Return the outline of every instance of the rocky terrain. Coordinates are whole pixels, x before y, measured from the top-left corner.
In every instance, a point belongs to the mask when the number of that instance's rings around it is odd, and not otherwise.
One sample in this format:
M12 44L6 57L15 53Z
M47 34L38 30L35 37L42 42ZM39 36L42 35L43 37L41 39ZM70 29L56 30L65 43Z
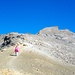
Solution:
M48 27L41 30L36 34L35 35L31 34L27 34L17 33L14 32L6 34L0 35L0 52L1 50L0 57L0 74L3 75L13 75L14 72L14 75L22 75L20 74L25 75L75 75L75 33L72 32L67 29L61 30L59 30L57 26L55 27ZM15 57L13 51L16 44L18 44L20 52L19 50L19 56Z

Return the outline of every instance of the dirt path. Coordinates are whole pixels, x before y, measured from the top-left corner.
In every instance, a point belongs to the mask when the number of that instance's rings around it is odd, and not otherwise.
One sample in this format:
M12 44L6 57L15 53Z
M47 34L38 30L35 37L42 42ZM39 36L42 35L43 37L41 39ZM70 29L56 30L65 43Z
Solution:
M20 45L19 50L20 50L18 56L15 56L15 54L11 54L11 59L10 59L8 64L9 68L15 69L14 68L13 63L20 55L23 51L22 47ZM21 51L21 49L22 49L22 50Z
M45 57L47 56L42 56L39 52L39 55L36 51L36 53L33 51L29 50L29 48L25 47L27 48L23 47L20 47L19 55L18 56L14 56L13 49L13 48L10 49L5 51L2 53L0 53L0 69L0 74L3 75L75 75L75 74L74 70L75 72L75 67L70 66L66 66L61 64L57 62L52 60L52 59ZM1 59L1 58L5 58L3 59ZM11 54L13 55L10 55ZM2 67L3 66L5 67Z
M13 47L7 50L2 51L4 52L0 52L0 75L24 75L18 71L16 71L14 65L13 64L14 60L16 60L18 56L15 56L13 50L14 52L14 48ZM21 50L19 53L19 56L22 52Z

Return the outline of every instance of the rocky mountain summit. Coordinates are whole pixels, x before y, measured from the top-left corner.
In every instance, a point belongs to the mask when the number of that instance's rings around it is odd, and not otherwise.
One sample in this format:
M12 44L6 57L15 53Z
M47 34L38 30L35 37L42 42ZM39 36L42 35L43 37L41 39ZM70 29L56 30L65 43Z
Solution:
M36 34L35 35L31 34L22 34L13 32L11 33L0 35L0 48L1 50L7 47L13 46L16 45L17 42L19 45L27 46L32 49L34 48L38 51L36 52L40 52L45 55L57 61L61 61L62 63L72 65L74 66L75 64L75 33L72 32L66 29L64 30L59 30L57 26L55 27L48 27L41 30ZM4 37L8 36L7 37L7 38Z

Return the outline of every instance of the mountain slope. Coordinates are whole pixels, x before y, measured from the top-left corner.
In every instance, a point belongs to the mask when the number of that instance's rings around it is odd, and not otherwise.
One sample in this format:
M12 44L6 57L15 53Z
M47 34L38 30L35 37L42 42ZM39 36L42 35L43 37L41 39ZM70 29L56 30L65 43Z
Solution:
M3 75L11 75L7 73L11 72L10 73L12 74L14 71L14 75L22 75L20 74L25 75L75 75L75 46L75 33L74 33L70 31L65 29L66 30L59 30L58 27L49 27L47 28L42 29L44 30L39 31L39 33L35 35L31 34L27 34L11 33L7 34L3 35L0 36L1 47L0 58L0 71L1 69L0 73ZM14 56L14 48L16 44L17 42L19 46L19 55L18 57ZM7 35L9 38L10 36L11 42L8 44L4 44L4 46L2 46L4 42L4 37ZM13 42L13 46L12 44Z

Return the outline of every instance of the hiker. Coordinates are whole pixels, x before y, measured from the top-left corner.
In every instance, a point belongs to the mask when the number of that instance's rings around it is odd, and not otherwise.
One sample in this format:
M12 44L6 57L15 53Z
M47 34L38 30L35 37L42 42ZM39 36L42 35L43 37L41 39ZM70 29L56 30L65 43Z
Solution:
M18 51L19 53L18 47L17 45L15 48L15 56L18 56Z

